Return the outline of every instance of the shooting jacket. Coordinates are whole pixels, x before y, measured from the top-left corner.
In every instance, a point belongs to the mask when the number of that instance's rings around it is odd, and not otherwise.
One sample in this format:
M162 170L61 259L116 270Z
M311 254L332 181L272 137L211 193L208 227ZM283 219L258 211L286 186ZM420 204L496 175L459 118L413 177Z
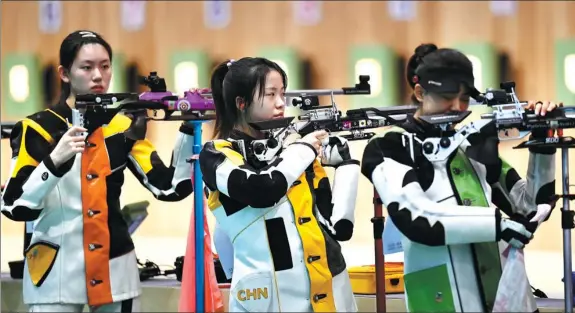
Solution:
M193 132L183 125L177 139L170 166L166 167L159 157L152 144L147 139L134 141L125 137L124 133L131 125L131 119L118 113L108 124L89 131L85 151L58 168L54 166L49 155L61 137L71 125L71 109L63 102L53 107L29 116L18 122L11 133L11 146L12 150L11 173L2 198L2 214L15 221L34 221L34 230L30 245L25 249L25 263L23 283L23 296L25 304L44 304L55 303L101 305L133 298L141 294L138 266L132 240L120 210L120 194L124 179L123 171L127 167L157 199L165 201L179 201L192 193L191 175L193 166L185 160L192 156Z
M234 133L228 140L213 140L205 144L199 158L204 181L209 193L208 206L216 218L220 230L224 231L233 245L234 262L229 301L229 312L310 312L314 311L331 312L351 312L357 310L345 262L338 240L348 240L352 233L340 234L332 226L343 221L353 228L353 215L357 189L349 186L357 186L360 168L358 161L352 160L347 164L340 165L335 171L333 191L324 169L316 159L317 155L314 148L304 143L294 143L285 148L270 165L246 160L233 143L237 140L252 141L251 137L242 133Z
M430 162L423 156L421 144L415 141L415 157L410 156L404 134L411 133L421 140L428 136L438 136L437 132L409 117L407 122L399 127L395 127L370 140L364 152L362 163L362 173L374 184L391 219L401 233L405 259L404 276L407 309L411 312L491 312L505 259L503 251L508 245L502 241L497 243L496 230L499 226L501 211L509 215L518 213L526 216L537 210L535 205L545 203L554 195L555 175L554 149L530 152L527 179L522 179L515 170L498 156L497 143L472 134L445 162ZM531 298L532 311L537 309L530 289L525 289Z

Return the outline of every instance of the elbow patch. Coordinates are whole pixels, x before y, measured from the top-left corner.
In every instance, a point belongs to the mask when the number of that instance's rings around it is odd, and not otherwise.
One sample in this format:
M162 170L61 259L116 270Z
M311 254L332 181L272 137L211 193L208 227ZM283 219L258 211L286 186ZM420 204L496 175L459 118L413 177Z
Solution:
M230 174L228 181L228 190L230 197L244 203L249 203L253 207L268 207L272 206L285 195L288 188L287 180L281 172L274 170L267 174L255 174L248 175L248 173L239 169L234 169Z
M9 206L12 206L16 200L22 196L23 192L23 186L34 170L37 166L26 165L21 168L14 171L13 176L10 180L5 189L2 197L5 204Z
M39 216L42 211L43 210L33 210L23 206L15 206L10 212L6 211L2 211L3 214L8 218L14 221L20 222L24 222L36 220Z
M444 227L439 221L432 226L431 227L429 220L421 216L418 217L412 220L412 215L410 210L406 208L400 209L400 206L398 202L391 202L387 207L389 215L395 225L402 233L404 235L412 241L429 246L440 246L445 245L446 240Z
M354 224L350 221L346 219L342 219L335 223L334 227L335 233L335 238L339 241L346 241L350 240L353 234Z
M552 181L542 186L538 191L536 196L535 201L537 205L542 204L555 204L556 200L555 193L555 180Z
M328 177L324 177L319 180L317 188L315 190L316 205L320 213L328 222L331 217L333 212L332 195L330 183Z

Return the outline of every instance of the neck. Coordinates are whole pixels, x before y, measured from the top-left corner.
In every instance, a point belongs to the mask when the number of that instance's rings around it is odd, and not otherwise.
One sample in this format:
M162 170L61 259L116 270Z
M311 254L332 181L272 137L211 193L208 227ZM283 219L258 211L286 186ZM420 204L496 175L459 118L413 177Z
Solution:
M417 109L415 113L413 115L414 119L419 120L419 118L421 115L421 109Z
M74 109L75 107L75 95L71 93L70 94L66 100L67 105L71 108Z
M244 133L254 138L259 139L260 139L264 137L263 133L254 129L248 125L238 125L235 129Z

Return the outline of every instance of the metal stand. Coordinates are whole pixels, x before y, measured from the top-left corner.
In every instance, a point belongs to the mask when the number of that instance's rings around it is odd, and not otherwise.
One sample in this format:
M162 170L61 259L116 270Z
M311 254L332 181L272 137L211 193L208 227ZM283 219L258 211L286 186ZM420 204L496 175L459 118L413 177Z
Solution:
M195 274L196 285L195 287L196 307L195 313L201 313L205 312L205 294L204 241L204 202L203 181L199 161L197 158L194 162L194 172L193 176L194 182L194 210L195 232ZM194 142L193 151L194 155L199 155L202 148L202 123L206 121L193 121L192 123L194 127ZM185 297L189 295L181 295Z
M385 278L385 260L383 248L383 242L382 238L384 227L385 217L382 216L382 203L380 198L376 189L374 187L374 195L373 199L374 207L374 217L370 220L373 224L374 238L375 260L376 284L376 313L386 313L386 301Z
M563 201L562 214L563 242L564 281L565 299L565 305L564 312L572 312L573 308L572 262L571 231L574 227L574 215L570 208L571 195L569 193L569 148L575 148L575 147L564 146L561 149L563 187L562 193Z

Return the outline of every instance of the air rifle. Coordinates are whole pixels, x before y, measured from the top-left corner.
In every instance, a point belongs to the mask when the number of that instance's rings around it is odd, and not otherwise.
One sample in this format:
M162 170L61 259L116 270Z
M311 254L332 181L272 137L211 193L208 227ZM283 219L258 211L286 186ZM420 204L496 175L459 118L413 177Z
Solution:
M334 96L339 95L370 95L369 75L360 75L358 84L353 87L345 87L337 89L295 90L286 92L286 98L291 99L292 105L300 108L304 113L300 115L267 121L249 123L252 127L265 133L267 138L252 142L251 150L260 161L270 161L280 149L286 136L295 132L302 136L318 130L325 130L329 133L347 132L341 136L349 140L362 140L369 139L376 134L372 132L366 132L366 130L384 127L401 123L405 120L407 114L414 113L417 107L412 105L377 108L372 107L347 110L344 116L335 103ZM322 106L319 102L319 96L331 96L331 104Z
M158 76L156 72L151 72L148 77L140 77L139 84L148 86L149 90L140 94L134 93L81 94L76 96L76 102L72 117L72 124L92 130L110 122L115 115L120 112L136 117L135 123L140 125L145 124L147 120L166 121L199 120L209 120L215 118L215 108L210 94L189 91L185 91L182 98L167 90L165 79ZM161 116L157 115L161 110L165 114Z

